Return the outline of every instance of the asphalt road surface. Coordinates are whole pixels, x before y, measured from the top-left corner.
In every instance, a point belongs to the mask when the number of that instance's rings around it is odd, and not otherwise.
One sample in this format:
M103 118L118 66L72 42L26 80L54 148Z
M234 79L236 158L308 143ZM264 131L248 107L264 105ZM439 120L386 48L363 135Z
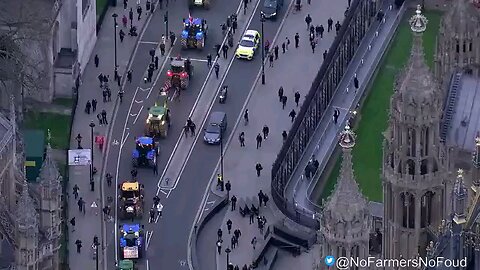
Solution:
M158 176L154 176L152 169L139 169L138 178L145 187L146 202L145 217L140 223L145 225L147 233L147 250L146 259L140 261L140 269L158 268L169 269L186 269L188 234L206 186L217 162L219 154L219 147L204 145L201 135L197 142L175 189L169 198L161 198L165 213L158 223L148 224L148 209L157 190ZM112 141L117 140L119 144L111 145L107 158L106 171L115 175L117 184L130 179L131 163L131 152L135 146L135 137L143 135L147 109L154 103L159 88L163 86L167 65L160 71L159 79L155 87L150 84L143 83L143 76L150 60L149 50L157 45L152 42L158 42L165 32L164 11L158 10L151 21L142 37L132 64L133 82L126 85L124 101L119 108L112 129ZM159 174L163 170L179 136L186 119L200 91L208 73L206 63L194 59L205 59L206 53L213 53L213 46L222 41L219 27L228 15L234 13L239 3L233 4L229 1L214 1L210 10L194 9L190 12L193 17L206 18L209 25L209 30L206 48L202 51L191 50L182 52L177 42L170 55L175 56L181 53L183 57L192 57L195 73L188 89L182 92L180 102L173 101L168 104L172 115L172 124L168 137L160 142L161 151L158 164ZM229 96L226 105L215 103L211 111L226 111L230 124L225 135L229 135L230 130L238 116L261 65L261 58L258 54L252 62L234 60L224 84L229 85ZM169 30L179 33L181 28L181 18L188 17L188 9L185 1L178 1L169 7ZM114 269L117 240L114 233L123 221L108 223L106 237L108 262L107 269ZM272 41L281 20L265 23L265 38ZM260 30L260 8L255 13L249 29ZM116 197L115 187L106 190L106 196ZM197 122L197 130L201 132L202 128ZM278 18L283 17L284 9Z

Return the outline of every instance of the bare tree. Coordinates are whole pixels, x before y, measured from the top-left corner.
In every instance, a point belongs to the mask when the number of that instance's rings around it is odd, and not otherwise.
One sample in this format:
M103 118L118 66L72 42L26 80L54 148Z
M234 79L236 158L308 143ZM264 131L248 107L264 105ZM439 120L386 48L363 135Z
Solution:
M55 10L52 6L52 1L44 0L0 0L0 37L0 87L0 91L4 91L4 97L12 95L24 97L26 93L23 91L45 91L48 86L49 76L49 67L50 63L46 61L48 56L46 49L50 48L52 24Z

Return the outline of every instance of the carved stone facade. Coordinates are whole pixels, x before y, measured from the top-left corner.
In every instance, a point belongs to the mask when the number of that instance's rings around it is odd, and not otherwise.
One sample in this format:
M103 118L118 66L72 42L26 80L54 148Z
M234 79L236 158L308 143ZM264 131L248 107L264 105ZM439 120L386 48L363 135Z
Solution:
M369 213L368 202L360 191L355 179L353 171L352 156L351 152L356 140L355 135L348 125L341 134L339 143L343 152L343 156L340 175L338 181L332 194L325 203L321 221L321 226L320 231L323 237L321 254L326 254L334 256L336 258L341 257L365 259L369 256L369 239L371 228L371 217ZM351 269L360 269L353 266Z

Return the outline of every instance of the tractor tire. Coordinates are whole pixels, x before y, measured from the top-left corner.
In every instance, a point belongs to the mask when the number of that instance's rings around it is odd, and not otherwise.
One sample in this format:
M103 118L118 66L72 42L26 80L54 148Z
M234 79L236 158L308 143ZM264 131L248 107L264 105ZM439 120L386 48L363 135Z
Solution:
M186 49L187 47L187 39L181 38L181 44L183 49Z

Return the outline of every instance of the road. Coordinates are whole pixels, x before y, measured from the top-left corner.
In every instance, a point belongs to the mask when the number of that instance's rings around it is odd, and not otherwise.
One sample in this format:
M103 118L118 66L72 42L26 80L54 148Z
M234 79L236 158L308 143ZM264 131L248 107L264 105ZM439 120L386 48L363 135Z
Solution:
M161 265L166 269L186 268L188 236L192 222L206 186L218 160L219 147L205 145L202 140L202 136L198 136L195 141L184 170L179 178L176 187L170 191L168 199L160 192L165 215L156 223L148 225L146 216L142 222L147 232L147 251L146 260L141 260L141 269ZM152 19L141 40L132 65L133 73L133 83L125 88L124 103L119 107L112 130L112 141L118 141L118 145L112 145L107 158L106 172L115 174L117 184L130 178L131 162L130 154L134 147L134 137L142 135L146 116L146 108L152 105L158 92L158 88L163 85L165 70L160 70L159 80L155 87L143 83L143 75L149 62L148 52L160 38L161 34L164 33L163 12L158 12ZM204 59L207 52L212 52L209 48L221 42L219 26L227 15L235 11L237 4L233 5L227 1L215 1L209 11L198 9L192 10L192 16L207 18L210 29L205 51L182 51L176 45L170 55L175 56L181 52L183 57L188 56L192 58L195 69L194 77L188 89L182 93L181 102L170 102L169 106L172 113L172 125L168 138L160 142L161 150L159 161L159 173L164 169L175 146L185 121L201 90L208 73L206 63L194 59ZM232 126L240 111L261 65L259 54L252 62L234 60L223 84L229 85L229 95L226 105L214 104L212 111L225 111ZM145 185L147 207L150 203L156 192L159 178L149 169L139 169L138 179ZM189 16L186 3L179 2L169 9L170 28L177 33L181 30L180 18ZM107 225L107 235L108 269L113 269L116 256L115 222ZM280 20L265 23L265 38L272 40L277 30ZM257 9L248 28L260 30L260 9ZM106 195L116 197L112 187ZM201 123L197 121L197 130L202 130ZM179 23L174 24L176 17ZM227 137L231 130L227 129ZM228 54L232 54L232 48Z

